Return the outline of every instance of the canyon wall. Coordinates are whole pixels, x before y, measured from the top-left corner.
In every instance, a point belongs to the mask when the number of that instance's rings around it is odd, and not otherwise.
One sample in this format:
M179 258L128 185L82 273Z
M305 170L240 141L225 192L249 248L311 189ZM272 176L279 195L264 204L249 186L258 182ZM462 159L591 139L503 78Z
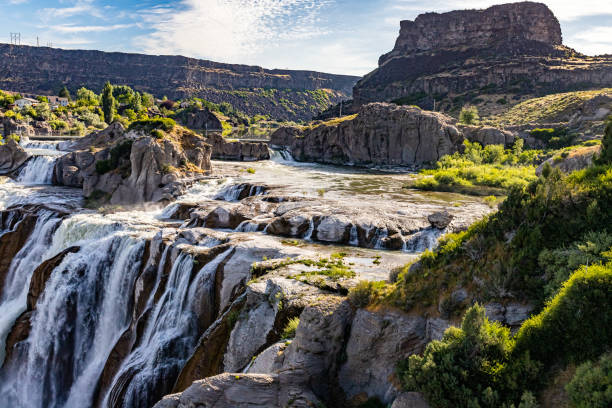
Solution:
M349 95L357 77L328 74L310 71L270 70L255 66L221 63L178 56L159 56L124 53L111 53L89 50L67 50L52 48L0 44L0 89L23 92L46 94L57 93L65 84L72 92L83 86L99 92L106 81L116 84L128 85L140 91L148 92L158 97L165 96L176 99L191 96L202 97L216 103L226 101L249 114L270 114L281 119L308 119L331 103L336 102ZM283 104L276 101L280 96L287 101Z
M380 58L378 68L360 80L354 89L354 98L356 105L377 101L394 101L431 108L434 99L438 102L457 100L457 96L470 96L486 93L494 93L514 95L537 95L582 89L604 87L612 83L612 56L588 57L562 45L562 37L559 22L545 4L524 2L495 6L482 10L470 10L421 14L413 21L402 21L400 33L394 49Z

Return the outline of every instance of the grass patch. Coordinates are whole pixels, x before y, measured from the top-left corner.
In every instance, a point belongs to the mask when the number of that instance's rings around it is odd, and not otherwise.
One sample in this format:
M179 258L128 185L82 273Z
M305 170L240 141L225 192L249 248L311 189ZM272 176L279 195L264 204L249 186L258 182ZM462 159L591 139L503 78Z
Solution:
M518 140L513 149L505 149L500 145L490 145L483 148L477 143L471 143L465 140L466 152L445 156L436 163L436 168L421 171L414 182L406 187L429 191L442 191L484 196L500 196L504 195L513 188L523 188L536 179L534 162L541 153L540 151L522 151L522 140Z
M280 339L285 340L290 339L295 337L297 328L299 324L300 320L298 317L293 317L295 318L290 319L284 328Z

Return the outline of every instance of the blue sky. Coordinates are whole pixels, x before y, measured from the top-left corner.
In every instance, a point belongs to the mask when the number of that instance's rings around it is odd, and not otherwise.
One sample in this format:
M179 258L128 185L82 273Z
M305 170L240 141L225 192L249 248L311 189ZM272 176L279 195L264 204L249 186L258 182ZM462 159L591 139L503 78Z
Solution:
M143 1L71 0L44 1L36 0L0 0L0 38L2 42L9 42L10 32L21 32L23 44L34 45L52 43L53 47L162 54L176 54L224 62L261 65L267 68L309 69L327 72L363 75L375 68L380 55L392 49L398 33L400 20L415 18L418 14L429 11L443 12L456 9L482 8L505 1L467 0L180 0L176 1L148 0ZM551 0L545 2L560 19L565 44L589 55L612 53L612 0Z

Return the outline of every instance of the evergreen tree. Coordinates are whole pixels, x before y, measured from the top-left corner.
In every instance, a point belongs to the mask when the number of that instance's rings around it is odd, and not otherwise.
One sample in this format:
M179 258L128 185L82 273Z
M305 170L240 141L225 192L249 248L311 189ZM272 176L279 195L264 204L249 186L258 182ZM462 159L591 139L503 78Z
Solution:
M104 87L102 95L102 107L104 115L105 122L109 124L112 123L114 117L116 112L116 103L115 99L113 95L113 86L107 81Z
M68 100L72 100L71 99L70 93L66 86L64 86L60 91L58 95L59 95L59 97L67 98Z
M612 164L612 117L609 117L607 123L607 125L605 129L605 133L602 142L602 149L601 154L597 160L598 164Z

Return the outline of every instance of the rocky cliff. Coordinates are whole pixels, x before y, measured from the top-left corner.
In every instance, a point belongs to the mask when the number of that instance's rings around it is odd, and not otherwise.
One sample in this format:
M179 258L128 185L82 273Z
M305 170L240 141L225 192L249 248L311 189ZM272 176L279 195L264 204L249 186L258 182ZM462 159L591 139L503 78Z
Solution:
M73 91L82 86L98 91L102 89L105 82L128 85L140 91L146 91L159 97L182 98L189 96L202 97L216 103L227 101L248 114L268 114L280 119L309 119L330 104L346 97L358 78L350 76L328 74L309 71L270 70L255 66L227 64L178 56L158 56L122 53L110 53L86 50L67 50L43 47L18 46L0 43L0 89L46 94L55 93L65 84ZM280 93L285 102L279 103L276 93Z
M363 106L358 114L322 123L313 127L285 127L278 130L271 136L270 144L285 147L290 150L296 160L338 164L373 165L390 165L411 166L436 161L444 155L453 153L459 150L463 141L463 135L454 125L452 118L439 113L424 111L415 107L403 107L390 104L374 103Z
M563 46L560 26L554 15L544 4L527 2L493 6L485 10L455 11L441 14L429 13L420 15L413 21L402 21L400 34L393 50L380 58L378 69L365 76L354 88L354 101L358 105L373 101L397 101L401 103L415 103L429 108L435 99L439 104L463 98L470 93L492 93L520 95L537 95L569 90L602 87L612 82L612 56L587 57Z
M120 123L115 122L105 129L72 143L65 144L62 148L71 152L59 158L55 164L53 180L54 184L83 188L83 196L101 204L107 201L114 205L137 204L148 202L164 202L173 201L175 197L183 193L189 179L200 177L211 171L210 155L212 150L202 137L179 127L163 139L157 139L146 133L134 131L125 131Z

